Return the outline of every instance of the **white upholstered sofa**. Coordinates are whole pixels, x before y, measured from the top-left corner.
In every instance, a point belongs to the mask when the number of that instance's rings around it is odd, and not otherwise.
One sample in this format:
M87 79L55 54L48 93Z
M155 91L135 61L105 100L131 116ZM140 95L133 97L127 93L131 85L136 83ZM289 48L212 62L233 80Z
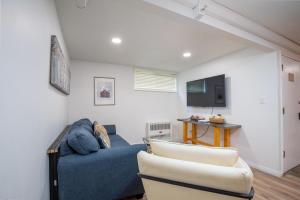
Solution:
M138 157L138 164L140 173L148 200L230 200L252 199L254 194L252 185L253 179L253 175L251 170L245 162L240 158L237 149L213 148L201 146L179 144L155 140L151 140L150 143L152 153L143 152L139 152Z

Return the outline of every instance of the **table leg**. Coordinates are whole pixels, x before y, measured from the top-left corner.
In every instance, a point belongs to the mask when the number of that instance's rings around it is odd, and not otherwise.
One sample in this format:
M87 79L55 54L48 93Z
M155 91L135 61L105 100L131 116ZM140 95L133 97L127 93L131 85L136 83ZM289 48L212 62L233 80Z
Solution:
M197 124L192 124L192 144L196 144L197 142Z
M188 122L183 122L183 142L186 143L188 142Z
M230 129L224 129L224 147L230 147Z
M221 129L220 128L216 128L215 126L214 131L214 146L219 147L220 147L221 143Z

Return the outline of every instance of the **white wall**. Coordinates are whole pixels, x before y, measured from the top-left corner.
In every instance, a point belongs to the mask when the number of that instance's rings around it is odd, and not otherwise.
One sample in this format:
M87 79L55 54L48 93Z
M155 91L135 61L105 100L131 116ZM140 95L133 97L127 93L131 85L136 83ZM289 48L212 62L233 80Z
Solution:
M67 97L49 85L50 34L57 34L61 46L65 47L64 44L57 17L54 0L2 0L2 36L0 77L0 125L1 129L0 150L0 200L45 200L49 199L48 169L48 159L46 151L49 146L55 138L63 129L67 121Z
M192 114L210 114L211 108L198 108L186 107L186 82L189 81L221 74L226 74L227 100L227 108L215 108L214 114L221 114L225 116L227 122L232 123L241 124L242 128L232 133L232 146L236 147L240 150L241 156L245 159L252 165L260 169L277 175L281 173L280 151L279 102L279 68L278 54L275 52L266 52L256 49L247 49L210 62L183 72L178 74L178 78L179 96L181 104L180 109L181 116L186 117ZM213 135L211 131L206 135L206 139L211 142ZM199 129L199 135L203 132Z
M127 140L132 143L142 142L142 137L145 137L145 127L147 121L166 120L175 121L177 116L177 93L150 92L136 91L134 89L134 68L131 67L107 64L76 61L71 61L72 82L71 83L71 94L68 100L69 106L69 123L84 117L88 117L92 120L96 120L103 124L116 124L118 133ZM94 106L93 79L95 77L115 77L115 91L116 105L112 106Z
M134 69L130 67L108 64L79 61L71 61L71 68L72 73L71 94L68 99L69 111L69 123L84 117L88 117L92 120L97 120L105 124L116 123L119 134L132 143L140 142L145 132L145 122L155 120L172 120L176 125L175 130L177 137L181 138L182 130L177 128L181 126L181 123L176 123L176 119L180 117L187 117L191 115L200 113L209 115L212 109L198 108L186 108L186 82L188 81L224 73L226 74L227 92L228 96L227 101L228 106L225 108L215 108L213 113L219 113L224 115L229 123L234 123L241 124L242 128L232 133L232 145L239 149L243 158L247 160L251 165L270 173L277 175L281 174L281 165L279 111L279 64L277 52L267 52L257 49L245 49L245 50L226 56L178 74L178 94L172 93L161 93L136 91L133 89L134 79L133 77ZM116 78L116 106L94 106L93 81L93 76L104 77L112 77ZM205 138L212 143L212 129Z
M2 47L2 0L0 0L0 59L2 55L1 49ZM0 62L2 60L1 58Z

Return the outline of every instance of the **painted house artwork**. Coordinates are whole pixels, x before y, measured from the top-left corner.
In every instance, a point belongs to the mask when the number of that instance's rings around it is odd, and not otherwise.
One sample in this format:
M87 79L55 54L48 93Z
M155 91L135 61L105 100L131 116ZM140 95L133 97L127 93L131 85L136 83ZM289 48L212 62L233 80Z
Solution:
M95 105L114 105L115 103L115 80L114 78L98 77L94 77L94 93L95 97L94 101Z
M105 98L110 98L111 97L110 92L108 89L104 88L100 91L100 97Z

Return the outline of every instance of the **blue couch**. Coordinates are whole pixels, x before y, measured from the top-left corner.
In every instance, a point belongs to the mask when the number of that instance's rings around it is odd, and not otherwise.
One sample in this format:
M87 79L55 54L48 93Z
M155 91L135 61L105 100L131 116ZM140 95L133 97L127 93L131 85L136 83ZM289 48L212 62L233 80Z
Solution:
M98 151L85 155L81 155L74 152L58 158L57 170L58 176L58 192L59 200L112 200L135 196L140 198L144 192L143 186L141 180L138 176L137 153L142 150L146 150L146 144L139 144L131 145L120 136L116 134L116 129L114 125L109 125L105 127L108 132L112 147L109 149L99 149ZM68 133L63 137L66 138Z

